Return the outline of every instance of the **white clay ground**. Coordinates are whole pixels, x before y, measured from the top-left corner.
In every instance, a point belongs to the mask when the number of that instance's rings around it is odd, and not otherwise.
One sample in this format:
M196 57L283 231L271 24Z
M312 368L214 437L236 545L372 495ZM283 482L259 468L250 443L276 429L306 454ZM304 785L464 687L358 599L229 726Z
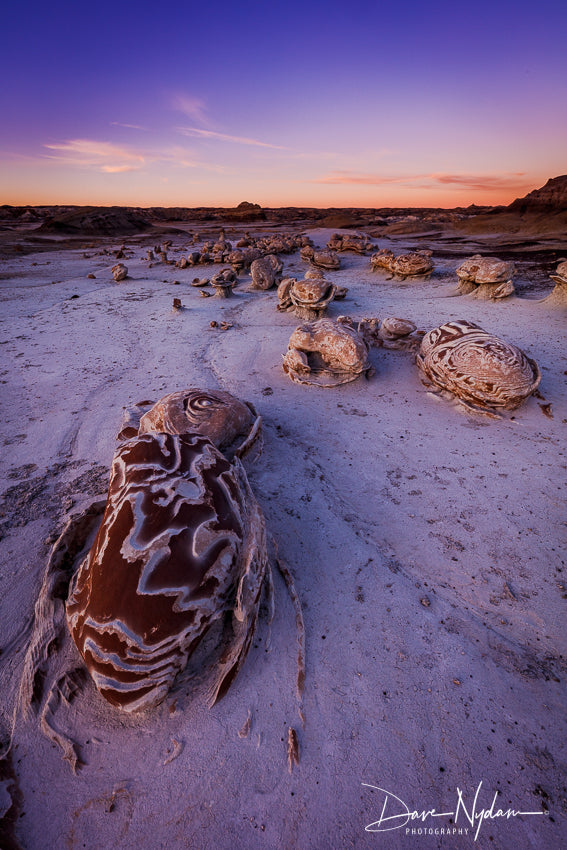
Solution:
M142 260L152 240L126 240L130 278L116 285L110 273L114 257L89 248L33 254L4 262L0 283L1 429L0 686L3 733L9 728L29 627L52 539L69 511L104 491L124 406L190 386L219 387L253 403L263 418L264 451L248 468L249 479L283 559L294 574L306 626L305 729L301 727L294 694L296 643L294 613L282 580L275 574L277 609L268 652L265 614L246 662L227 696L210 711L205 705L202 682L182 681L176 693L151 715L131 718L107 706L89 681L71 704L59 708L55 721L76 743L85 764L74 776L59 747L42 734L38 717L16 719L12 760L21 794L16 834L25 850L86 847L107 850L286 848L325 850L332 848L560 848L564 839L565 642L567 417L565 312L528 297L494 303L455 296L457 260L438 260L431 279L400 282L370 270L369 257L341 254L342 269L325 276L350 290L345 300L331 304L329 315L409 317L422 330L463 317L522 347L542 368L541 396L497 420L476 416L426 392L410 353L372 349L375 376L331 389L294 385L282 371L281 360L297 318L276 310L276 292L247 292L245 275L231 299L205 298L189 285L194 276L211 276L218 266L182 270ZM381 816L385 789L413 810L455 811L459 788L470 813L480 783L476 809L508 810L549 814L492 818L472 827L461 808L456 826L449 817L429 817L380 834L364 830ZM301 762L288 773L288 726L297 730ZM307 267L296 254L283 256L285 274L302 276ZM320 248L332 231L309 232ZM233 324L227 331L210 328L211 320ZM391 796L386 814L402 811ZM172 311L173 297L180 298L185 309ZM0 800L5 802L10 782L2 783ZM392 244L397 254L406 246L402 239ZM191 244L176 236L173 247Z

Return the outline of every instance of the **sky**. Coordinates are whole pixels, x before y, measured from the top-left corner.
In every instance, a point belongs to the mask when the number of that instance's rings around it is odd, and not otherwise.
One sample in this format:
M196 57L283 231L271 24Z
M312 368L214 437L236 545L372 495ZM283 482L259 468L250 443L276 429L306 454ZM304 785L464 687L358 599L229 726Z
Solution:
M567 171L567 2L563 0L440 0L388 0L302 0L207 0L162 3L125 0L6 1L0 31L0 203L159 206L235 206L243 200L267 206L353 207L419 206L450 207L478 204L506 204Z

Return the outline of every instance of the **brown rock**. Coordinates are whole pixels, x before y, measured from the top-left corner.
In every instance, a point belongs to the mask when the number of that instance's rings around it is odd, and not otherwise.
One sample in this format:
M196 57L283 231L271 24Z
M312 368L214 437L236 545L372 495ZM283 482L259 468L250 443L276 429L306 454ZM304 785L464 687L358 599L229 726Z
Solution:
M267 256L257 259L252 262L250 267L252 279L251 289L265 291L273 287L276 282L283 267L281 261L274 255L267 255Z
M259 433L260 421L253 409L222 392L191 390L166 396L142 418L140 432L118 448L113 463L105 512L95 542L72 583L66 609L68 628L101 695L115 706L131 713L152 708L164 699L176 677L214 622L230 621L230 636L221 655L208 659L217 668L210 702L225 694L246 657L254 633L264 582L270 583L264 520L237 456ZM236 452L228 456L220 447L237 442Z
M335 321L325 318L305 323L296 329L291 336L286 354L283 360L283 369L293 381L327 387L332 387L354 380L363 374L368 378L374 371L368 360L368 348L363 338L354 328L349 317L340 317Z
M483 330L478 326L465 320L448 322L424 335L416 361L424 382L450 392L472 410L515 409L538 388L541 378L539 366L520 349Z
M112 267L111 271L114 278L117 283L125 279L128 275L128 269L123 263L119 263Z

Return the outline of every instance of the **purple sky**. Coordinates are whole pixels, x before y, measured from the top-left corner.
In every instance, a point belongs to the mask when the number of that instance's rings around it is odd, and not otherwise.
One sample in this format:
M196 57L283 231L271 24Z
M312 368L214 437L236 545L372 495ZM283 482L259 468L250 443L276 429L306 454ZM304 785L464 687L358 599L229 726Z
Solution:
M450 2L314 2L241 0L158 4L154 2L32 2L11 3L3 12L0 39L1 88L0 203L74 203L152 205L234 205L245 199L266 205L363 206L453 206L474 203L506 203L567 170L567 4L566 0Z

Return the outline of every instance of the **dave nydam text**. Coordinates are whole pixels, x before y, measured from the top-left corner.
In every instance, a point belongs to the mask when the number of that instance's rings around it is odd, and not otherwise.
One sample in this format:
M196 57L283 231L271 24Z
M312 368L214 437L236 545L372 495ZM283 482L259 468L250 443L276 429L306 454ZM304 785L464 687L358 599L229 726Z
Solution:
M465 793L457 787L456 805L452 811L439 812L434 808L427 808L411 810L401 798L391 792L368 783L362 783L363 786L379 793L378 804L381 810L378 819L365 827L366 832L384 832L404 828L407 835L429 834L442 835L467 834L474 831L474 840L478 838L482 825L488 820L508 820L521 816L545 816L547 812L522 811L509 808L504 810L496 807L498 792L495 793L488 808L480 807L481 780L477 787L472 802L465 801ZM452 819L452 825L423 827L419 825L438 818Z

